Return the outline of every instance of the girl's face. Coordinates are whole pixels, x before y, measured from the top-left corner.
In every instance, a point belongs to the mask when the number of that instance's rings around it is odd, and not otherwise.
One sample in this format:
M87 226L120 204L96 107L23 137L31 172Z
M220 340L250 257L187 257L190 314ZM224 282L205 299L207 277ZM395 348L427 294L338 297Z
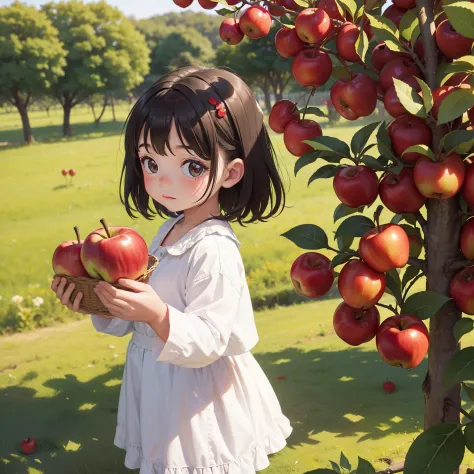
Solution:
M147 142L150 146L146 149L143 129L140 137L138 147L138 157L141 163L146 191L154 200L172 212L177 212L192 208L204 202L203 195L207 188L210 176L210 162L202 159L195 155L193 150L185 148L180 141L174 123L170 130L169 143L171 151L165 155L160 155L154 151L149 136ZM223 184L229 173L223 159L220 155L215 183L210 195L208 190L205 197L209 194L209 199L216 194Z

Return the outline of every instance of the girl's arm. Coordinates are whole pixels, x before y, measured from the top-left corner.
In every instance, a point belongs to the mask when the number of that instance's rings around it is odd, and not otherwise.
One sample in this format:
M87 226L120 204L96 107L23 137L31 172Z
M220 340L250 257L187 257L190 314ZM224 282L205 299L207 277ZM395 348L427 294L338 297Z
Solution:
M211 364L223 355L227 347L232 329L237 316L243 287L238 288L225 273L211 273L189 283L186 299L188 303L183 312L169 305L167 316L158 325L164 324L169 331L166 342L159 340L154 348L153 355L158 361L170 363L190 368L200 368ZM162 331L158 326L151 325L159 336Z
M118 318L108 318L95 314L91 314L91 320L93 325L97 331L111 335L121 337L126 335L133 331L134 327L134 323L132 321L128 321Z

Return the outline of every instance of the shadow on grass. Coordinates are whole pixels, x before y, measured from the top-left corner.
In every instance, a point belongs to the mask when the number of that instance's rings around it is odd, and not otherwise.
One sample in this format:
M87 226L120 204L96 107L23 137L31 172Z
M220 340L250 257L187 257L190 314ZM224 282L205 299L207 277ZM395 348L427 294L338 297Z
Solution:
M288 450L303 445L319 445L318 435L323 432L335 435L343 445L345 437L351 437L352 441L376 440L390 435L418 432L422 420L423 404L421 386L426 368L426 361L414 370L407 371L391 367L382 362L376 351L363 351L356 347L338 351L316 349L308 351L297 348L304 341L288 341L289 348L278 352L256 353L256 357L275 389L285 414L290 418L294 430L288 441ZM127 473L132 472L123 466L124 452L113 445L120 385L123 369L123 365L115 365L106 373L84 383L71 374L48 380L44 385L55 390L55 395L49 398L36 396L35 390L22 386L23 380L16 386L0 389L0 472L7 474L26 474L32 465L40 472L51 474ZM40 442L36 455L26 456L18 452L18 441L27 436L36 436ZM398 389L389 396L382 391L382 384L388 377L396 383ZM24 380L32 380L38 375L31 372ZM321 339L326 336L311 336L306 339ZM326 449L323 445L314 449Z
M111 121L103 122L97 127L94 123L88 122L77 123L72 125L73 135L70 137L63 137L62 125L51 125L40 127L33 128L33 135L36 143L53 143L68 142L80 140L88 140L94 138L101 138L109 136L118 135L122 133L124 122L120 121L115 122ZM0 142L6 143L0 150L17 148L25 145L23 138L23 133L22 129L16 129L12 130L0 130Z

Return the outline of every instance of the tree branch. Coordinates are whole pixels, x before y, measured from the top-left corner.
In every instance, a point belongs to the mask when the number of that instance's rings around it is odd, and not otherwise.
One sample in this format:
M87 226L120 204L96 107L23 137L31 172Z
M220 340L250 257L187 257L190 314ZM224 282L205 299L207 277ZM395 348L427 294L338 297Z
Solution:
M408 262L410 265L421 269L425 274L426 271L426 264L427 264L426 260L413 257L409 257Z
M414 285L419 279L425 275L424 273L419 273L414 279L410 281L410 282L405 289L404 293L402 297L404 301L405 301L409 292Z
M445 268L445 272L449 275L456 273L461 270L462 270L467 267L470 266L474 265L474 261L469 260L461 258L455 258L447 262Z
M399 314L398 313L395 308L391 305L388 305L380 303L376 303L376 307L377 306L390 310L395 314Z
M415 212L415 216L422 229L424 235L426 234L427 222L425 218L423 216L420 211Z
M465 410L460 406L458 405L449 398L445 398L445 404L454 408L471 420L474 421L474 417L471 415Z

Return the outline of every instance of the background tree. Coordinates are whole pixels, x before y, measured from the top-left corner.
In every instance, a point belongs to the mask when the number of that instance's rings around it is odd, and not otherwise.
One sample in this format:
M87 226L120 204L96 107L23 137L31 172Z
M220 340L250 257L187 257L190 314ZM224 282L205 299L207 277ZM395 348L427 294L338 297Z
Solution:
M64 73L63 69L66 63L65 59L66 53L58 37L58 32L46 15L35 8L16 1L9 6L0 8L0 62L1 66L0 81L0 95L7 101L16 107L21 117L23 129L24 141L32 144L34 140L28 114L28 109L33 96L45 93Z
M117 9L108 5L104 1L86 5L76 0L65 2L43 4L42 8L59 31L59 36L68 52L65 74L54 87L54 93L64 109L63 130L64 136L70 136L72 132L70 121L71 110L76 105L84 101L93 94L100 93L113 94L118 91L128 90L141 82L149 67L149 52L144 37L136 30L131 22Z

